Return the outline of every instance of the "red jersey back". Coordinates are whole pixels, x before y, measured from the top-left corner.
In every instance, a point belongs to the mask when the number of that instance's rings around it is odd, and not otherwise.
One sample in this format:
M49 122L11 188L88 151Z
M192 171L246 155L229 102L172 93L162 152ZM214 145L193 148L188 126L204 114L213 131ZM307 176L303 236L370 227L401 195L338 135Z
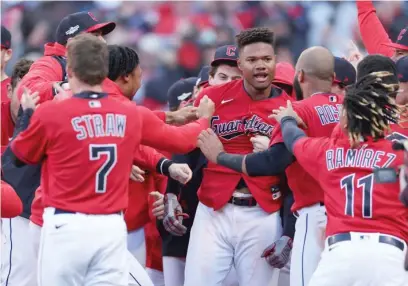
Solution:
M83 92L63 101L50 101L43 104L34 113L28 129L22 132L13 142L11 146L17 157L27 163L37 163L43 160L43 164L41 184L43 192L43 199L44 207L54 207L70 211L94 214L108 214L124 210L127 206L128 198L128 183L133 157L128 155L134 153L141 139L142 119L135 105L122 103L102 93Z
M339 121L343 97L329 93L318 93L306 99L293 103L293 108L308 127L305 131L309 137L318 137L329 136ZM295 202L292 207L292 211L298 210L304 207L312 205L324 201L324 197L323 190L314 177L308 174L296 160L286 170L288 184L293 193ZM271 140L271 145L278 143L283 142L282 133L279 125L274 131Z
M14 122L11 115L10 102L1 102L1 153L2 155L5 150L9 142L13 135L14 129Z
M253 144L249 141L251 137L258 134L270 137L277 121L272 120L268 117L273 110L286 105L288 100L292 100L287 94L277 87L272 88L270 97L262 100L253 100L245 90L243 80L236 80L222 85L205 88L197 98L195 104L198 105L201 98L206 95L215 102L215 112L211 121L211 127L218 136L223 144L225 151L234 154L245 154L252 153L253 149ZM220 208L226 204L233 193L239 181L243 178L247 186L262 208L269 212L273 212L280 208L281 200L272 194L271 187L277 185L279 181L278 177L269 176L259 177L251 177L234 171L219 165L209 162L207 168L204 169L201 187L198 193L200 201L207 205L216 209Z
M375 182L373 168L398 167L403 163L403 152L393 150L391 141L383 139L377 141L369 140L363 143L357 148L350 148L348 136L337 131L332 138L301 138L295 144L294 153L300 165L308 172L314 176L324 190L326 211L328 215L328 223L326 232L328 236L338 233L347 232L377 232L396 236L408 242L408 211L399 200L399 182L382 184Z

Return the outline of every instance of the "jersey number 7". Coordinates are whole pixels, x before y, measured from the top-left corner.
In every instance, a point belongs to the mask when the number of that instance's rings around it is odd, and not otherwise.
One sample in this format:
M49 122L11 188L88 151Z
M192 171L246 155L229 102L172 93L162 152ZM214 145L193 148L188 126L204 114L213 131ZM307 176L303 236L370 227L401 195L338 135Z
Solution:
M101 160L102 155L106 155L106 159L98 170L96 174L95 181L95 193L105 193L107 186L107 180L108 176L116 164L117 162L117 144L90 144L89 147L90 161Z
M356 173L354 173L349 175L342 178L340 182L340 187L345 190L346 199L345 210L346 215L354 217L354 202L355 194L356 190L361 190L362 194L362 218L372 218L372 201L373 191L374 175L370 174L359 179L355 180Z

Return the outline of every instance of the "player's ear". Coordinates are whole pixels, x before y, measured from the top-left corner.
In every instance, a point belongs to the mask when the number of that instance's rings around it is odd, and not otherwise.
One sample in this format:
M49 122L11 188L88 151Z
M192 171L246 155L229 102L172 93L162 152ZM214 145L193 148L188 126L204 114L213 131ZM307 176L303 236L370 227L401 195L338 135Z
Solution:
M123 81L126 83L128 83L131 79L130 78L130 74L129 74L122 76Z
M336 78L336 74L334 71L332 77L332 82L334 82Z
M7 49L6 53L5 54L4 61L7 62L12 58L12 49Z
M237 66L240 71L242 72L243 70L241 66L241 61L239 57L237 61Z
M305 81L305 74L303 70L300 70L298 74L298 80L300 83Z

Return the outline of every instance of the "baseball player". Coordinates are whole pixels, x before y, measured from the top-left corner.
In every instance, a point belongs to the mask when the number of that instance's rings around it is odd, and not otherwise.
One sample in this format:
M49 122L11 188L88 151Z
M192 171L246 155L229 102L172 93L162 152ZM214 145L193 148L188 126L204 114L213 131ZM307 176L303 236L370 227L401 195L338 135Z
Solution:
M8 86L10 83L10 79L6 73L5 72L5 71L7 64L12 57L11 40L11 34L7 29L7 28L2 25L1 28L1 51L0 58L1 56L0 67L0 73L1 89L1 102L9 102L10 100L8 96Z
M407 274L403 268L408 238L408 211L398 199L399 187L398 182L385 184L377 183L376 168L395 168L403 163L403 153L392 149L392 143L384 138L390 121L396 123L398 115L398 109L393 98L399 86L384 84L382 80L394 74L387 72L375 72L358 79L357 83L346 91L340 119L341 132L333 133L331 137L315 138L308 137L297 125L300 121L298 116L289 103L286 109L274 111L276 120L280 121L285 144L296 157L298 163L319 182L325 193L325 202L328 219L325 248L318 266L311 279L309 285L406 285Z
M32 256L30 245L25 242L28 235L28 226L29 208L27 204L29 197L17 193L23 204L23 211L16 217L6 219L2 219L2 228L3 238L1 264L2 262L1 275L1 281L7 281L11 284L16 283L23 286L28 285L35 285L36 277L36 272L32 270L36 262L34 254ZM13 136L14 129L19 127L19 122L17 119L17 115L20 104L17 98L16 89L20 80L28 71L33 61L22 59L16 63L13 69L8 90L10 101L1 103L1 152L4 153L10 140ZM16 189L4 174L8 174L9 168L7 161L2 158L2 179L10 184L15 191ZM3 202L6 200L3 197Z
M281 196L278 177L249 177L209 162L208 167L204 168L202 184L198 193L199 201L193 226L191 232L186 261L185 285L221 285L233 265L236 269L239 285L275 285L280 274L259 256L271 240L275 241L281 236L282 230L280 214ZM239 53L238 67L242 71L243 79L218 86L206 88L202 91L197 100L206 95L214 101L216 110L212 118L211 127L221 140L226 150L236 154L250 153L253 149L250 139L254 134L271 135L275 122L268 120L268 113L291 98L285 93L271 84L275 73L275 61L273 45L273 33L265 28L243 30L237 37L237 45Z
M197 149L187 154L179 155L181 154L174 155L172 159L176 162L181 163L187 163L193 171L193 176L191 181L187 185L183 186L170 178L167 189L166 200L166 215L163 222L163 225L159 224L159 230L164 226L167 231L162 230L161 234L163 239L163 258L165 281L167 286L175 286L184 284L185 260L190 235L190 231L194 218L198 202L197 192L202 180L202 171L206 164L206 159ZM238 52L236 47L231 45L226 45L216 49L213 60L209 68L203 67L199 75L198 87L216 86L237 79L242 75L237 66ZM192 81L180 80L169 89L168 96L169 105L177 100L181 94L186 94L193 89ZM236 273L234 267L232 267L222 285L237 285ZM175 217L181 210L185 211L188 216L184 221L181 217ZM181 199L179 204L178 195ZM180 101L176 101L180 105Z
M307 285L319 261L324 243L324 234L326 219L324 206L323 191L317 182L301 168L283 144L281 131L278 125L274 130L271 137L271 146L267 151L246 155L227 154L213 132L203 132L199 137L199 146L209 160L233 170L253 176L276 175L286 170L288 184L294 195L294 204L291 210L297 214L296 229L293 245L290 274L291 285ZM330 51L321 47L313 47L304 51L299 58L296 67L296 73L294 85L300 88L295 90L297 99L302 100L293 104L295 109L306 127L308 135L314 137L329 136L339 119L339 110L342 101L341 97L331 92L335 73L335 60ZM292 240L290 235L283 235L280 239L267 248L262 256L274 267L281 268L288 262L292 246Z
M377 16L375 8L372 1L356 1L358 12L358 19L361 36L364 44L369 54L381 54L391 58L396 61L403 56L408 55L408 26L402 29L397 39L396 44L392 42Z
M38 163L46 156L43 174L44 181L48 183L43 186L43 200L45 208L40 250L39 265L39 281L41 285L71 285L73 280L77 283L105 283L109 285L128 285L127 275L126 229L121 212L127 205L127 178L133 158L126 151L136 151L139 142L160 146L162 137L152 138L142 134L154 126L148 126L156 119L145 117L146 110L108 98L102 91L101 85L108 71L108 50L106 44L91 35L84 34L67 44L68 63L67 70L69 80L74 96L63 101L53 101L41 106L34 114L27 129L12 141L11 149L16 156L16 166L26 163ZM78 161L79 166L88 164L88 175L83 176L84 172L75 164L64 165L68 161L60 158L61 154L68 154L73 162ZM100 118L87 120L81 115L96 111ZM56 247L67 237L71 238L67 246L56 251ZM160 168L171 174L173 167L164 161ZM174 128L163 127L161 136L168 131L172 135ZM92 263L86 273L82 263L89 263L92 258ZM79 205L77 190L84 190L81 196ZM59 131L55 132L53 122L58 122ZM201 107L198 112L205 116L207 111ZM48 177L49 173L54 174L52 181ZM95 255L101 256L105 259L95 259ZM96 214L89 217L83 214ZM66 280L67 276L71 278L71 282ZM69 260L69 267L64 267ZM178 176L184 177L179 171ZM76 225L72 230L71 224ZM187 172L184 178L188 179ZM57 140L51 136L57 136Z

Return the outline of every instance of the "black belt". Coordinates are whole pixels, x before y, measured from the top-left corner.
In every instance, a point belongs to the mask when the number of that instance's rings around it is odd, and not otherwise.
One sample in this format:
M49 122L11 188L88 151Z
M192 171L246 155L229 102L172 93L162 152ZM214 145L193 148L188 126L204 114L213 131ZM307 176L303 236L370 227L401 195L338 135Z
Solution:
M244 197L240 198L236 197L231 197L229 201L227 202L238 206L243 206L252 207L257 205L257 202L254 197Z
M388 244L394 246L403 251L404 251L404 242L401 240L385 235L379 235L379 243L383 243ZM349 233L341 233L329 237L328 240L328 245L331 246L339 242L348 241L352 240L351 239L351 234ZM361 235L362 237L365 235Z
M79 212L64 210L56 208L55 209L54 213L55 215L62 214L75 214L79 213ZM119 211L119 212L112 213L112 214L116 214L120 215L123 213Z

